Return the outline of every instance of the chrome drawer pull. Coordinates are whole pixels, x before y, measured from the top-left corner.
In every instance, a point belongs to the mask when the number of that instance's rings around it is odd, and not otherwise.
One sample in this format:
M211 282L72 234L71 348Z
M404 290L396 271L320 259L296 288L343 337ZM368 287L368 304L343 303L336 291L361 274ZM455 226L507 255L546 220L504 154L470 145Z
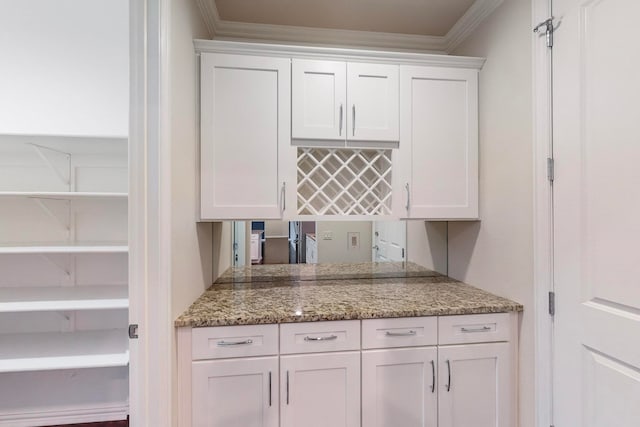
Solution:
M217 345L220 346L229 346L246 345L251 344L253 343L252 339L246 339L248 340L231 342L221 341L217 342Z
M484 332L492 330L490 329L492 328L488 326L484 326L481 328L468 328L462 327L461 330L463 332Z
M306 341L327 341L334 340L338 338L336 335L329 335L331 336L317 337L311 337L307 336L303 339Z
M386 331L385 334L387 336L414 336L416 335L416 331L412 330L407 331L409 332L394 332Z

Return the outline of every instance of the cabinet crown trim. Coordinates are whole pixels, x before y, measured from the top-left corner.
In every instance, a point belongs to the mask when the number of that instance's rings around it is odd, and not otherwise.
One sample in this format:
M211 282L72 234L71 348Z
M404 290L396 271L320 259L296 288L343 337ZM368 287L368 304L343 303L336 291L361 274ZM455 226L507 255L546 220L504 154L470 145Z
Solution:
M360 62L388 63L403 65L415 65L474 69L481 70L486 58L456 56L440 54L429 54L358 49L291 45L211 40L203 40L195 39L194 44L196 53L219 53L292 58L334 60Z

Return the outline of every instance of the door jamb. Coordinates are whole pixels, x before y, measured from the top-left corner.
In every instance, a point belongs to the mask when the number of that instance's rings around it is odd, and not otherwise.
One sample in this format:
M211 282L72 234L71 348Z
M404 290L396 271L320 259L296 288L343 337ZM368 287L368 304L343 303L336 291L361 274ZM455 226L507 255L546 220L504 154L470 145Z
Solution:
M548 304L549 292L553 290L553 220L552 188L547 176L547 158L552 158L552 121L550 116L552 105L552 101L549 91L551 79L548 71L551 59L549 50L543 38L535 34L532 38L533 108L534 192L534 227L533 234L534 256L535 346L535 422L536 427L550 427L553 423L553 318L549 315ZM532 0L532 24L531 28L550 17L552 12L552 0Z

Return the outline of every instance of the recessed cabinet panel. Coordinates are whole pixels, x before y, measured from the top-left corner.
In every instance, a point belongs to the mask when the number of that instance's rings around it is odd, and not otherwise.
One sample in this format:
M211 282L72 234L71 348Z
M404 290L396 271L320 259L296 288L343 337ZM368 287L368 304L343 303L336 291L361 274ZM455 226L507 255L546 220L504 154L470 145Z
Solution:
M347 63L347 81L349 110L347 115L348 133L348 140L369 141L399 141L399 85L398 81L399 67L394 65L355 63Z
M364 351L362 355L362 405L363 427L437 427L437 348L426 348Z
M284 208L284 171L286 148L289 144L290 112L290 70L289 59L267 58L234 55L202 54L201 101L202 110L201 131L201 214L203 219L254 219L281 218Z
M346 82L346 66L345 62L301 60L293 59L292 64L292 138L311 139L345 140Z
M438 348L439 368L439 427L509 427L512 420L513 392L509 376L511 372L509 353L509 345L505 343L494 343L456 346L444 346Z
M193 375L193 406L192 423L193 427L278 427L278 408L277 404L278 388L278 358L273 356L268 358L251 358L203 362L195 362L192 369Z
M409 218L442 219L474 219L478 217L478 166L477 101L477 71L426 67L402 66L401 71L401 143L399 161L403 175L398 183L403 187L397 190L405 192L404 215Z
M329 353L309 355L281 356L281 427L360 427L360 352L349 352L347 353Z

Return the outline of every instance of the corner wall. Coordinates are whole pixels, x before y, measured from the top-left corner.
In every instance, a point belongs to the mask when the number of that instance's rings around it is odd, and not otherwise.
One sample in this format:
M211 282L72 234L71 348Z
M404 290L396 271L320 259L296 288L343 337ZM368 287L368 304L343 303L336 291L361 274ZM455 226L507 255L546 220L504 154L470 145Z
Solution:
M170 22L169 49L171 124L171 275L171 318L175 320L213 281L213 224L198 223L199 195L198 129L199 123L198 101L197 60L193 45L193 38L208 38L208 32L196 3L192 0L170 0ZM173 425L177 425L177 370L175 334L172 334L172 379Z
M479 56L488 58L480 76L480 123L480 222L450 222L448 232L449 276L522 303L525 308L520 327L520 366L519 409L520 427L534 427L534 306L533 261L533 204L532 57L531 2L527 0L507 0L453 53L457 55Z

